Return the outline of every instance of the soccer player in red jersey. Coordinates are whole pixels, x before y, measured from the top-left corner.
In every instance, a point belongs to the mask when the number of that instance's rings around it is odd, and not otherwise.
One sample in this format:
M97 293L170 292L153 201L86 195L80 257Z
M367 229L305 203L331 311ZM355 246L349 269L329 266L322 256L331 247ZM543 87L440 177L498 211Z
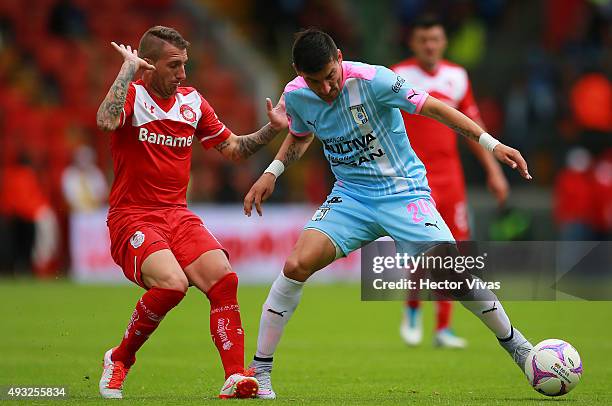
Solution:
M449 227L456 240L469 240L470 236L467 216L465 182L457 145L457 138L450 128L422 115L411 115L402 111L405 125L413 148L426 167L428 181L436 207ZM479 112L472 93L471 85L465 69L442 58L447 44L444 27L435 17L427 15L415 22L409 44L415 56L390 67L410 83L414 83L434 97L459 110L484 128ZM466 139L468 147L479 160L486 172L488 188L501 206L508 196L508 184L499 164L490 153L471 140ZM434 344L443 347L463 348L466 344L465 340L454 335L450 329L452 301L437 301L437 321ZM400 330L403 340L410 345L419 345L422 339L422 325L419 298L408 297Z
M129 46L111 44L124 58L118 75L97 111L97 125L102 130L111 132L111 145L115 178L110 195L110 208L107 221L111 238L111 254L128 279L147 290L137 303L121 342L104 355L104 369L100 383L100 394L106 398L121 398L124 379L136 360L136 353L170 310L180 303L191 284L206 295L210 303L210 331L224 368L226 381L219 397L253 397L259 385L244 369L244 337L237 298L238 277L232 271L226 252L200 219L186 208L186 195L190 169L192 144L197 141L206 149L214 147L225 157L234 161L245 159L265 145L286 125L283 98L275 108L267 99L269 123L254 134L236 136L218 119L210 105L194 88L180 86L186 78L185 70L188 42L174 29L156 25L143 34L137 51ZM141 80L131 81L142 74Z

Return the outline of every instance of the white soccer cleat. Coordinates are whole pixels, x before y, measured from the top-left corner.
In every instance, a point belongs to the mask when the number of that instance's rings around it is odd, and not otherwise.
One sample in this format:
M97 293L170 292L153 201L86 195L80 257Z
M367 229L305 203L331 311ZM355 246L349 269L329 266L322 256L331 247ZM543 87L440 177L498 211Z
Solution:
M259 383L259 389L257 393L257 398L264 399L276 399L276 395L272 387L271 380L271 372L261 372L254 374Z
M252 361L248 369L254 371L254 375L257 380L259 384L259 388L257 394L257 398L264 399L276 399L276 395L272 387L271 380L271 376L272 362Z
M462 349L467 347L467 341L464 339L455 335L450 329L446 328L436 332L434 340L434 346L438 347L458 349Z
M257 396L259 385L257 379L251 375L251 371L247 371L244 373L240 373L232 374L225 382L218 397L224 399L235 398L253 398Z
M126 368L123 363L119 361L113 362L111 356L114 347L105 353L103 360L103 372L99 384L100 393L103 398L118 399L122 399L122 389L123 385L130 368Z
M422 341L423 336L423 332L421 316L421 312L418 310L413 310L407 309L404 313L400 327L400 335L403 340L406 344L411 346L415 346L419 345ZM412 315L411 317L407 316L409 311Z

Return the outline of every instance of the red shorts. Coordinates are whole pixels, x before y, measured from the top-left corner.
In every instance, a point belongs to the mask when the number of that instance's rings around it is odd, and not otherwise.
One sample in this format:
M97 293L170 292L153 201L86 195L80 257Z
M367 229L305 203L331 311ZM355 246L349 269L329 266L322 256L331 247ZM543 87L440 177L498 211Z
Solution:
M443 187L431 186L432 192L432 197L436 204L437 209L448 226L455 240L460 241L466 241L470 239L470 233L467 212L467 203L465 189L462 185L446 185Z
M142 278L141 269L142 262L151 254L162 249L169 249L173 254L183 269L204 253L216 249L221 249L225 251L219 242L204 225L201 219L186 208L179 207L148 210L139 209L116 211L109 215L107 222L110 234L111 244L111 254L114 260L122 269L127 279L145 288Z

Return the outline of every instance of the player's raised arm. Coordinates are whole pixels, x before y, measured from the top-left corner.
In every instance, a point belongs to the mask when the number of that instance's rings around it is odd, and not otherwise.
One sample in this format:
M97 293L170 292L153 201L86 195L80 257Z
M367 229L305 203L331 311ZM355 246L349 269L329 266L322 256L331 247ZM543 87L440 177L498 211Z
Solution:
M280 132L288 127L288 123L285 110L284 96L281 96L276 106L273 107L272 102L269 98L266 99L267 113L269 119L269 123L265 125L259 130L251 134L245 135L236 135L232 133L227 139L219 144L215 147L223 156L230 160L237 162L245 160L271 141Z
M127 95L128 87L137 72L142 69L147 70L154 70L155 67L139 57L136 49L132 49L130 46L118 45L114 42L110 44L122 55L124 60L118 75L98 109L96 117L97 125L100 130L107 131L113 131L119 127L121 114Z
M276 180L288 165L300 159L314 139L313 133L301 136L296 136L290 132L285 139L273 161L251 188L244 199L244 214L250 217L254 203L258 214L261 216L262 212L261 204L271 195L274 189Z
M503 144L484 131L479 125L462 113L429 95L420 109L420 114L434 119L442 123L466 137L479 143L486 149L492 152L495 157L500 161L517 170L525 179L530 180L532 178L528 171L528 167L526 162L518 150L514 149Z

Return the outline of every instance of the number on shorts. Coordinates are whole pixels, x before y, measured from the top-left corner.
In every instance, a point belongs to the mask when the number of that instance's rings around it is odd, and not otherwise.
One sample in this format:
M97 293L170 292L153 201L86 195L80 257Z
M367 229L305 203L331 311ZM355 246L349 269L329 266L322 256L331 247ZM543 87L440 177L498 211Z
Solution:
M415 202L411 202L406 206L409 214L412 214L412 219L415 223L419 223L426 218L422 216L431 216L432 212L428 202L424 199L420 199Z

